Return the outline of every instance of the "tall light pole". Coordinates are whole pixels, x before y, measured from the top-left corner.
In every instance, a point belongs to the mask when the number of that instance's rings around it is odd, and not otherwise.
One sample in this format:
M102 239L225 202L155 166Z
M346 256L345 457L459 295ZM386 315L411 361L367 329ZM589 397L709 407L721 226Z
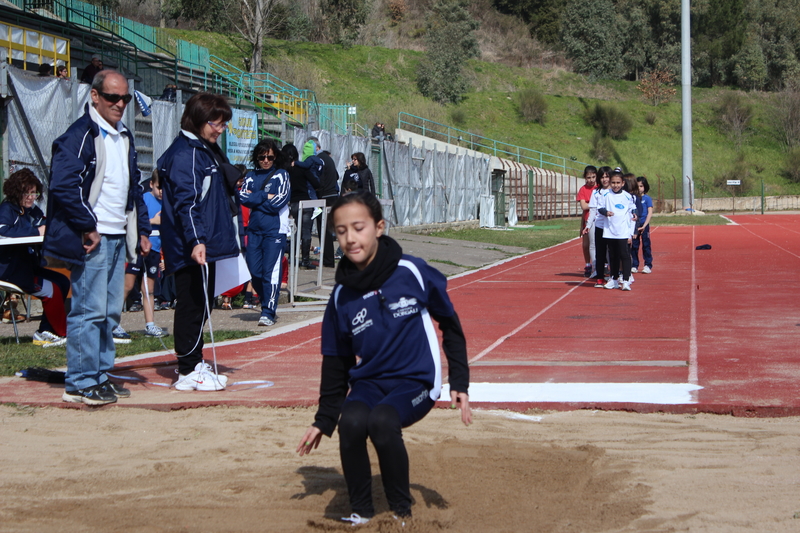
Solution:
M681 67L682 123L682 172L683 194L682 205L684 209L690 208L693 196L692 129L691 80L691 53L690 18L690 0L681 0Z

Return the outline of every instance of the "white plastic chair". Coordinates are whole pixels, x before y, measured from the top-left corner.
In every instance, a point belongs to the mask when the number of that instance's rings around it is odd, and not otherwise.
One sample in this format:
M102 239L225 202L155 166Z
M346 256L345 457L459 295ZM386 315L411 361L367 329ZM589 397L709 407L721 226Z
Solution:
M0 280L0 291L3 293L2 302L5 302L8 296L12 293L17 293L21 295L24 295L28 298L25 305L26 309L26 319L30 321L30 295L25 294L21 288L12 283ZM19 342L19 337L16 319L16 312L9 303L9 308L17 345Z

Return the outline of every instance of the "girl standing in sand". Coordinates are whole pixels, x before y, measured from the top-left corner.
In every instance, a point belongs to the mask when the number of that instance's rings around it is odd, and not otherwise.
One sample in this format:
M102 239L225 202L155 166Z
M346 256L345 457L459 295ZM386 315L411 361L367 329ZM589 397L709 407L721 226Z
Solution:
M367 437L371 440L378 454L384 490L391 510L400 519L412 516L408 458L401 431L426 416L439 398L441 387L441 362L438 341L431 318L436 319L443 334L443 347L448 360L451 408L460 407L462 422L471 424L468 392L469 372L465 339L458 317L446 292L446 277L421 259L403 254L397 242L383 234L385 227L380 203L373 194L360 190L339 198L330 211L335 231L344 256L337 269L335 286L324 316L322 328L322 349L323 357L319 407L313 424L308 428L296 450L302 457L318 446L323 434L330 437L338 422L342 465L353 514L342 519L355 525L367 523L375 514L372 500L370 459L367 450Z

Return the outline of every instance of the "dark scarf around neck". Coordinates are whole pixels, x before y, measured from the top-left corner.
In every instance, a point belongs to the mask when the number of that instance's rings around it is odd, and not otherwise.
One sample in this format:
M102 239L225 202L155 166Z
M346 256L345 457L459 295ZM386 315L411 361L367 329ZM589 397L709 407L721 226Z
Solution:
M386 234L378 238L378 247L376 255L372 261L364 270L360 270L345 256L340 261L336 273L336 282L346 287L362 292L377 290L388 280L395 270L402 256L402 248L396 241Z

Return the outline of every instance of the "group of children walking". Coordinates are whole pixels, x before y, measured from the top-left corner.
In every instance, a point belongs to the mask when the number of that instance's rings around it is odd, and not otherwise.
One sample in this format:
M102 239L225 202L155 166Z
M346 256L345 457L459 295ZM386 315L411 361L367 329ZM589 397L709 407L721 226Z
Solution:
M623 174L620 168L601 167L587 166L584 171L585 184L580 189L577 196L583 210L581 232L585 263L585 277L596 279L594 287L630 291L634 280L632 274L639 271L639 250L641 247L644 266L640 272L650 274L653 268L650 235L650 225L653 209L652 199L648 196L649 186L646 177L637 177L633 174Z

